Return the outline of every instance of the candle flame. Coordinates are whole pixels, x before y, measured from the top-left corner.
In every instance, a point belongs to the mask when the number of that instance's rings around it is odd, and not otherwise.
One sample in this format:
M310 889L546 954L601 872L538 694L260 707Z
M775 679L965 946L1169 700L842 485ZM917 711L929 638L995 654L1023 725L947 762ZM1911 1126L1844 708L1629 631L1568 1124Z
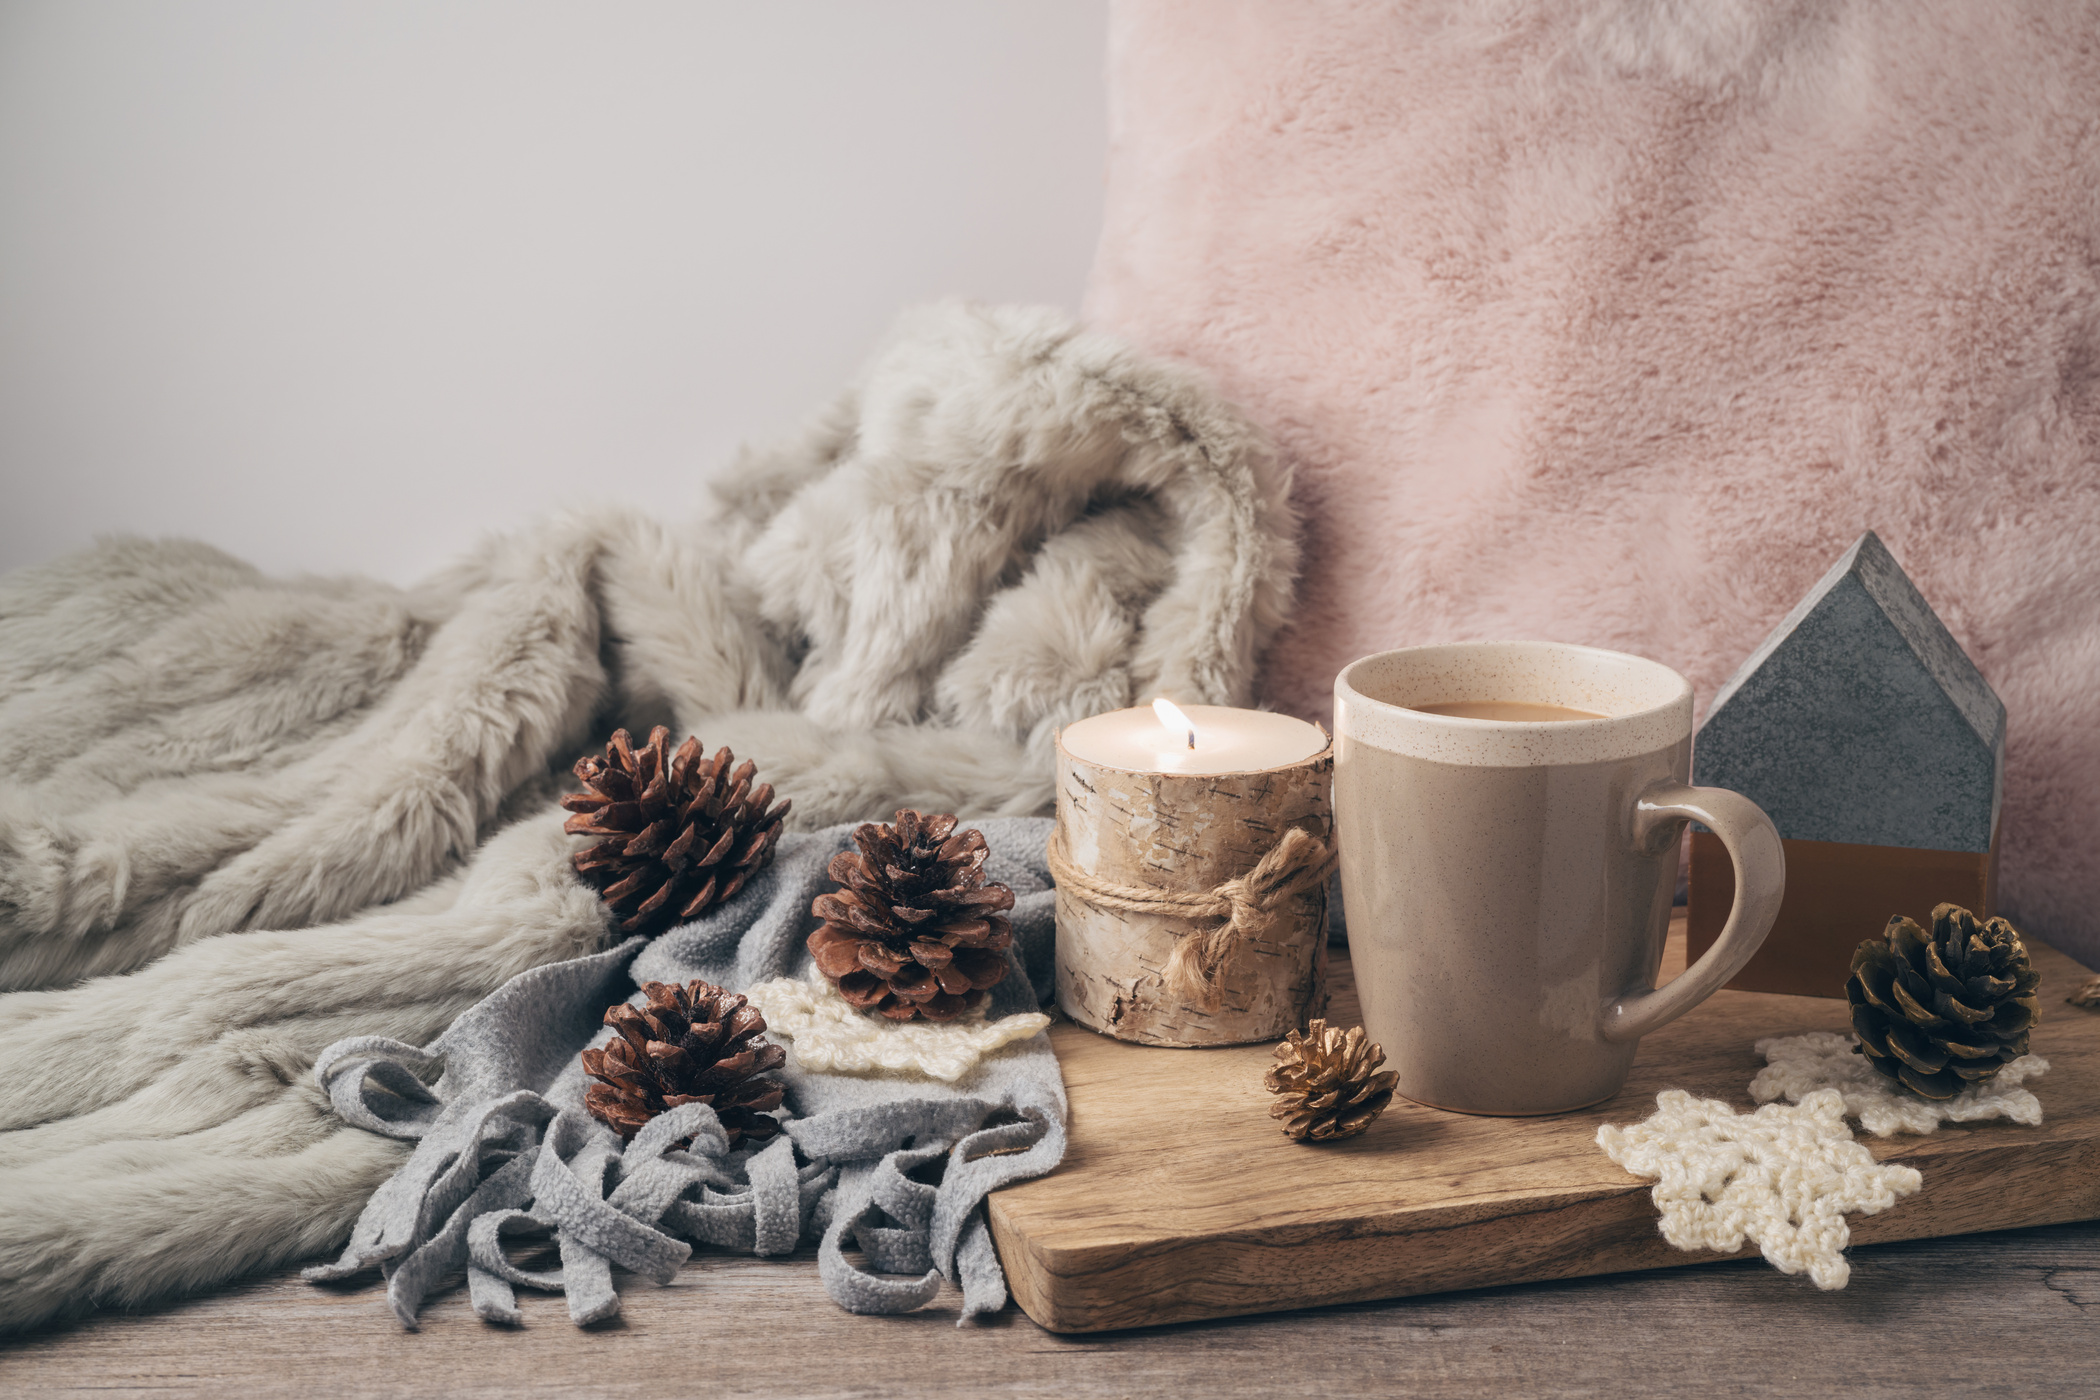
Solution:
M1196 748L1196 732L1193 723L1181 709L1162 696L1152 701L1152 708L1164 727L1171 731L1185 732L1187 736L1187 747L1192 750Z

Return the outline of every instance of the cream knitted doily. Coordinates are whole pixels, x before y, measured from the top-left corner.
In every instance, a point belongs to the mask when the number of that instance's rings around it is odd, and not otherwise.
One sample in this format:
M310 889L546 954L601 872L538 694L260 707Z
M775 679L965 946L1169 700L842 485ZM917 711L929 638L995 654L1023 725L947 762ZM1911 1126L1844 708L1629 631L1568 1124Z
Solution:
M1843 1096L1835 1089L1808 1092L1798 1105L1771 1104L1741 1115L1721 1100L1700 1100L1679 1089L1661 1092L1656 1113L1632 1127L1602 1126L1595 1139L1609 1157L1636 1176L1657 1179L1652 1192L1664 1238L1679 1249L1736 1253L1747 1239L1757 1242L1765 1259L1786 1274L1806 1271L1819 1289L1841 1289L1849 1279L1847 1212L1875 1214L1920 1189L1922 1174L1912 1168L1877 1163L1847 1126Z
M952 1083L986 1056L1015 1041L1026 1039L1050 1025L1049 1016L1030 1011L987 1022L981 1011L946 1022L894 1021L869 1015L848 1004L819 973L809 980L781 976L749 986L744 994L766 1019L768 1033L792 1044L792 1054L802 1067L819 1072L916 1074Z
M1832 1089L1842 1095L1847 1115L1858 1119L1865 1130L1881 1138L1900 1132L1930 1135L1943 1121L1964 1122L2004 1117L2021 1125L2037 1126L2044 1120L2040 1101L2022 1083L2049 1070L2048 1060L2028 1054L2009 1062L1992 1079L1968 1087L1948 1101L1933 1101L1890 1090L1888 1081L1853 1050L1857 1040L1849 1034L1814 1032L1796 1036L1761 1039L1753 1046L1769 1063L1751 1082L1748 1093L1760 1105L1783 1097L1796 1104L1817 1090Z

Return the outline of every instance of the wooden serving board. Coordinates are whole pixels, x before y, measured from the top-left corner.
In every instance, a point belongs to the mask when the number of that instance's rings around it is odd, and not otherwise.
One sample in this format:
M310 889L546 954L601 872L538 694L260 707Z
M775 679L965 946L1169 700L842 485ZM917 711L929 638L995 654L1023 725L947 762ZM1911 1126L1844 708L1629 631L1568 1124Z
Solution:
M1261 1076L1273 1059L1270 1045L1197 1050L1136 1047L1062 1021L1051 1029L1072 1106L1070 1151L1058 1172L993 1194L990 1225L1015 1298L1028 1316L1054 1332L1084 1332L1709 1261L1722 1256L1678 1251L1660 1239L1649 1186L1609 1161L1593 1141L1598 1125L1646 1118L1659 1091L1675 1087L1751 1109L1746 1086L1763 1063L1751 1045L1762 1037L1850 1028L1844 1001L1724 990L1679 1022L1643 1040L1627 1088L1604 1105L1550 1118L1474 1118L1397 1101L1364 1136L1316 1148L1286 1141L1269 1117ZM1948 1124L1929 1137L1860 1138L1880 1160L1898 1159L1923 1171L1924 1190L1879 1215L1848 1217L1858 1245L2100 1218L2100 1015L2062 1000L2089 972L2050 947L2029 943L2041 982L2043 1017L2031 1043L2052 1069L2032 1084L2046 1111L2044 1125ZM1349 963L1335 959L1330 1022L1347 1026L1359 1020ZM1672 927L1665 977L1684 966L1682 917Z

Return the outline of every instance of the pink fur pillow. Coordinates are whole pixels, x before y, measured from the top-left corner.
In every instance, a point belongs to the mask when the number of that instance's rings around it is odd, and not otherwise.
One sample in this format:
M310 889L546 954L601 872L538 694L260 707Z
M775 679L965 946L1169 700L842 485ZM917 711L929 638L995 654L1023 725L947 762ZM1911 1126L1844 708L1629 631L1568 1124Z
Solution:
M1294 462L1309 534L1298 621L1270 652L1265 693L1282 709L1322 716L1339 666L1379 648L1452 639L1537 636L1640 652L1680 668L1705 700L1862 529L1875 528L2010 708L2002 887L2014 918L2089 962L2100 956L2100 114L2100 10L2089 3L1614 1L1582 6L1120 0L1111 35L1112 142L1107 219L1088 304L1094 322L1209 369Z

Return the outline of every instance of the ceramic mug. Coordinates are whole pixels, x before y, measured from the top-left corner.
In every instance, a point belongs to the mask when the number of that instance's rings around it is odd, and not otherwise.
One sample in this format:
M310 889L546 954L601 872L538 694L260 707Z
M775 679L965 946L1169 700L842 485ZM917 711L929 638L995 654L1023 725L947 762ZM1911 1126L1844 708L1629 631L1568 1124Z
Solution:
M1690 684L1671 668L1639 657L1579 646L1517 642L1418 647L1370 656L1350 664L1336 679L1335 808L1349 946L1367 1032L1385 1049L1400 1094L1426 1105L1476 1114L1533 1115L1566 1111L1608 1099L1623 1085L1640 1037L1683 1016L1731 978L1757 950L1776 915L1784 888L1784 860L1775 827L1755 804L1733 791L1688 786L1693 706ZM1717 942L1679 977L1655 989L1675 889L1679 835L1691 819L1718 833L1735 864L1735 902ZM1424 712L1423 705L1505 711L1558 707L1589 717L1509 720Z

